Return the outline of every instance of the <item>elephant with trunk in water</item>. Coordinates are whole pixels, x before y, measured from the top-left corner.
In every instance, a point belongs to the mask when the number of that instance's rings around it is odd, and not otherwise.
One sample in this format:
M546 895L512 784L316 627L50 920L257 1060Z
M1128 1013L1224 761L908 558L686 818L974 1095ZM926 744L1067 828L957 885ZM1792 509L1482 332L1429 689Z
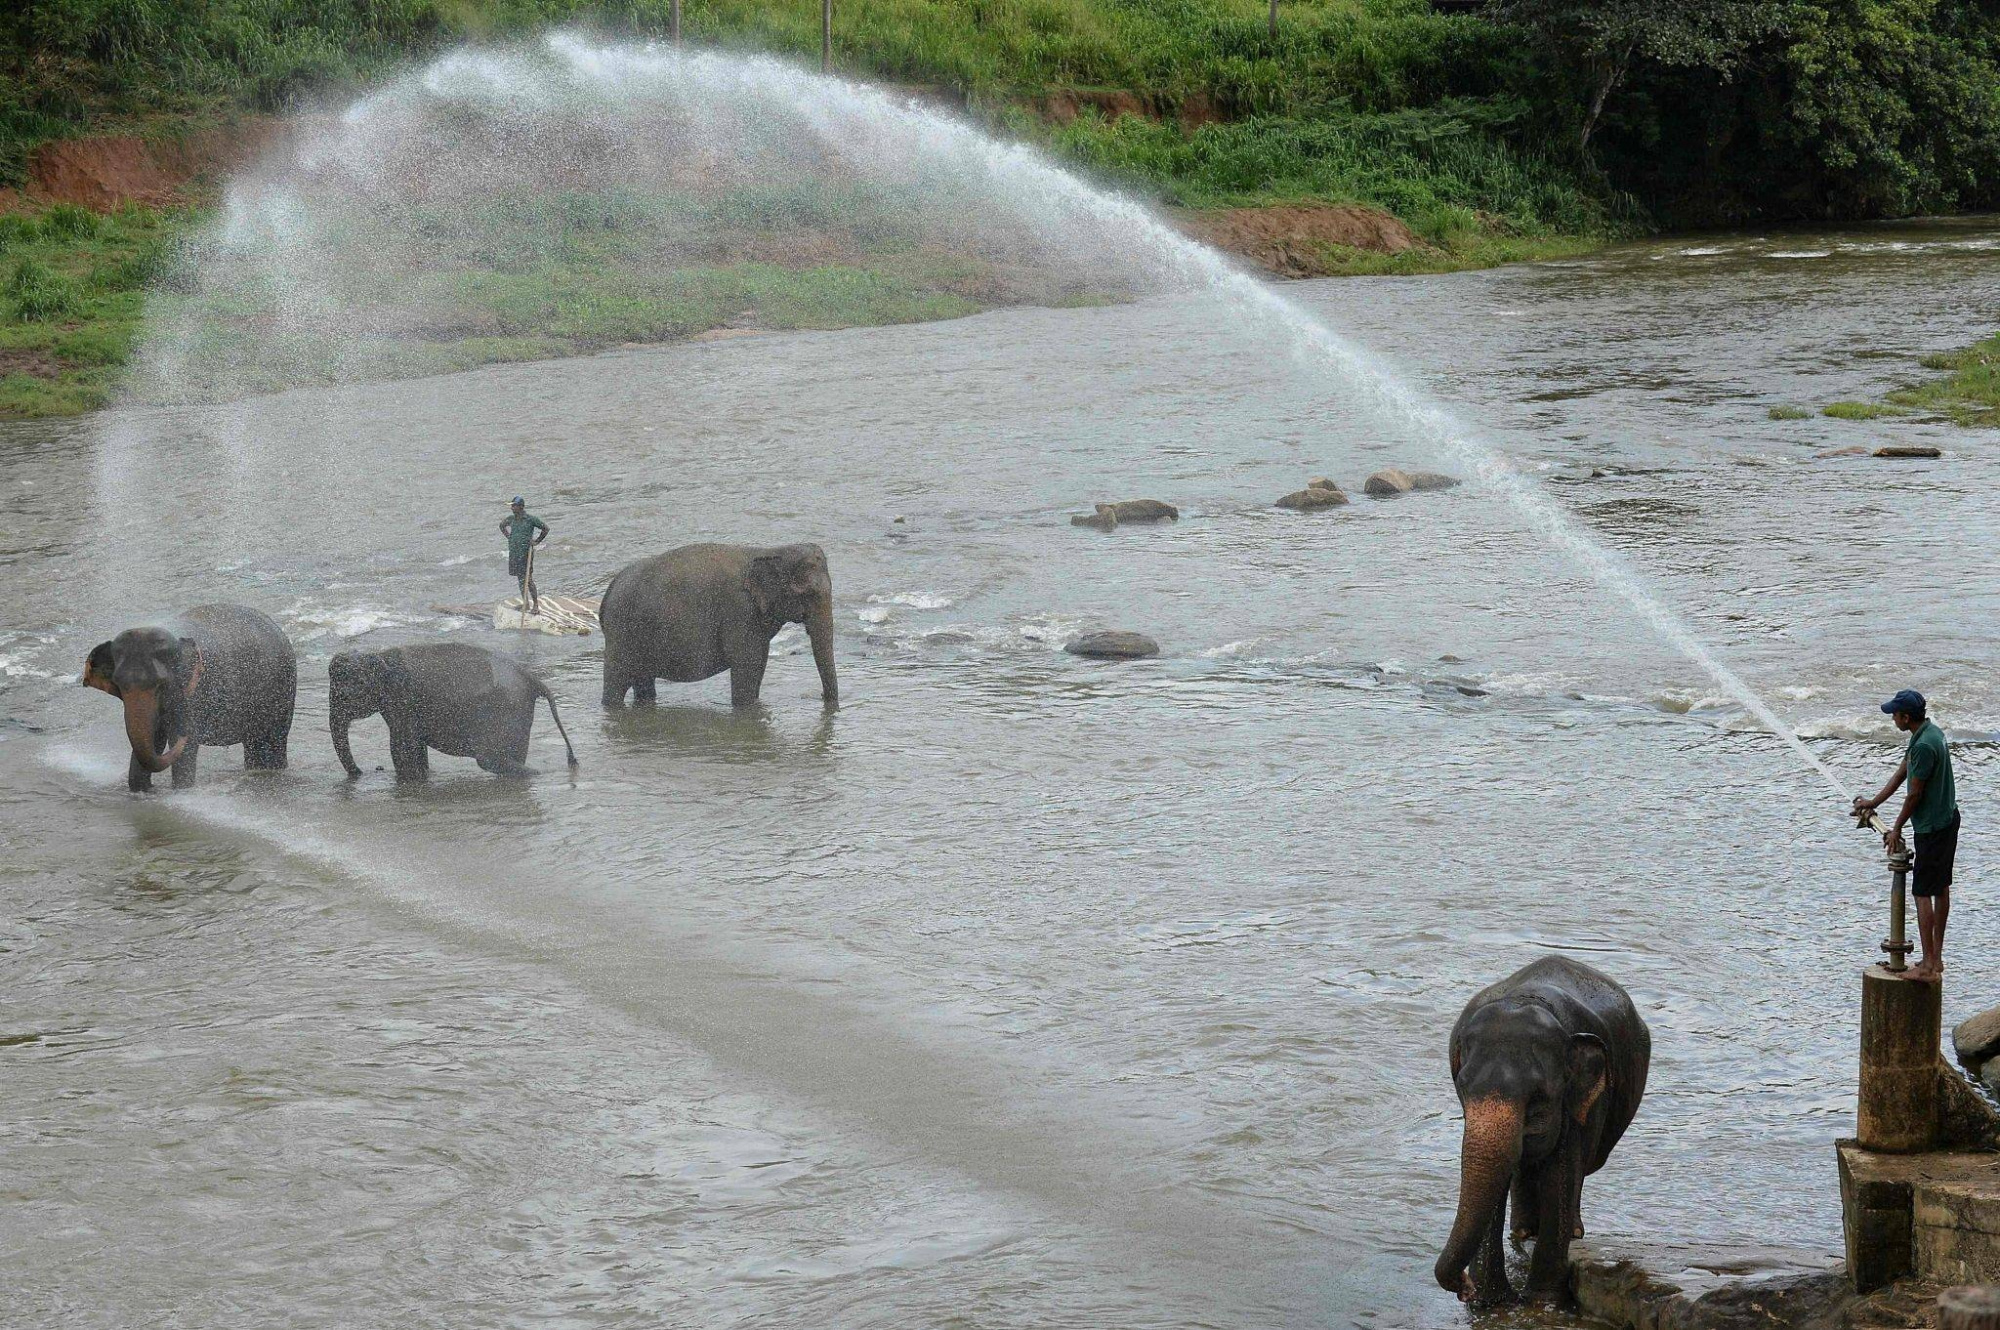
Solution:
M295 701L297 669L294 648L276 623L259 611L234 604L201 605L164 624L127 629L88 652L82 682L118 698L124 706L126 730L131 749L127 786L134 791L150 789L152 774L170 770L175 787L194 784L199 747L243 744L246 769L284 769Z
M1566 957L1553 955L1532 963L1473 997L1450 1033L1450 1070L1464 1111L1459 1207L1447 1244L1434 1269L1438 1283L1466 1301L1485 1306L1510 1299L1502 1234L1511 1190L1515 1241L1535 1240L1527 1293L1533 1300L1558 1301L1566 1294L1569 1242L1581 1233L1581 1188L1584 1177L1600 1169L1637 1112L1650 1066L1650 1033L1625 991L1605 974Z
M565 747L570 768L579 765L561 722L554 694L538 676L515 661L468 643L430 643L392 648L375 652L341 652L329 661L329 730L336 754L351 780L362 775L349 746L350 725L380 712L389 731L392 762L399 780L421 779L428 775L428 750L475 759L480 769L503 774L525 773L537 699L545 700Z
M627 565L614 577L600 605L599 618L604 637L603 705L621 707L628 692L641 704L655 701L657 679L691 683L729 670L732 705L746 708L757 701L772 639L787 622L804 624L821 681L825 706L838 706L838 689L833 651L832 591L826 557L818 545L802 543L773 549L697 543Z

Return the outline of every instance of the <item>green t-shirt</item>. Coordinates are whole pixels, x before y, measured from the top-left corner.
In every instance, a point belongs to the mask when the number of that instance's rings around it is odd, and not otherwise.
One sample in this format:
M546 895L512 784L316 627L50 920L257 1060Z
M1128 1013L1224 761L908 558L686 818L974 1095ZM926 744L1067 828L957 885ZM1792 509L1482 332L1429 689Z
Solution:
M537 529L547 531L546 523L534 515L525 513L519 516L509 515L511 524L508 535L510 559L518 561L525 559Z
M1935 723L1927 720L1911 738L1907 751L1908 777L1913 780L1920 779L1926 782L1922 800L1914 810L1909 825L1916 834L1928 834L1948 827L1957 810L1952 766L1944 734Z

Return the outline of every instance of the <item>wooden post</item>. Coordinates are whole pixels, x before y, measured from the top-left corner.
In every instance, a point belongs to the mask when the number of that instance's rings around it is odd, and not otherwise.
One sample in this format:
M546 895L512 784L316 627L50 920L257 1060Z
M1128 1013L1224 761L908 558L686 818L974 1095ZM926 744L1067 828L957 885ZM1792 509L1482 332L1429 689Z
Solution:
M1944 1290L1938 1297L1939 1330L2000 1330L2000 1286L1962 1286Z
M829 73L831 68L833 0L822 0L822 73Z
M681 43L681 0L671 0L670 11L670 38L676 44Z
M1278 32L1278 0L1270 0L1268 21L1269 33L1270 38L1275 42Z

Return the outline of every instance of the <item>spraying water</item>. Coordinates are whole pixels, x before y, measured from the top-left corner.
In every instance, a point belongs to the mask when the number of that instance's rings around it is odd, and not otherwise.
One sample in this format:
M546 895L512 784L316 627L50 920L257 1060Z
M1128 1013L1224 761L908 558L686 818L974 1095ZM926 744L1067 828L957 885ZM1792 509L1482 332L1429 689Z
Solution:
M1093 188L1026 146L1005 143L887 91L813 75L774 59L648 47L606 46L559 33L540 52L458 53L357 104L231 186L220 223L194 256L196 295L168 312L142 363L151 393L169 400L454 367L438 346L456 335L519 333L492 313L506 306L450 262L470 257L508 272L533 265L507 248L565 245L603 209L645 212L643 263L685 266L719 232L745 223L729 200L761 197L753 245L797 244L772 232L771 214L804 212L815 239L856 250L970 258L1015 301L1041 301L1082 292L1205 294L1228 302L1255 324L1280 328L1307 364L1366 394L1382 412L1471 467L1537 530L1646 621L1845 798L1846 788L1766 703L1649 590L1619 556L1593 539L1501 452L1366 351L1215 251L1179 235L1138 201ZM622 199L577 190L609 173L631 192ZM770 181L806 182L803 191L773 199ZM257 308L254 322L218 318L219 309ZM923 271L926 292L951 289L935 268Z

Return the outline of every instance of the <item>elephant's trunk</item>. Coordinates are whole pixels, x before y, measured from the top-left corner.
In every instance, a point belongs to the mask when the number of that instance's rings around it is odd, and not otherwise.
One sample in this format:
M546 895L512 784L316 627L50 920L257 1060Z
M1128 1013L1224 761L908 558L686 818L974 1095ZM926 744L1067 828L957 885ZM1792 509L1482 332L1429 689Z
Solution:
M1467 1102L1462 1142L1460 1198L1456 1217L1446 1245L1433 1271L1439 1284L1469 1302L1478 1291L1466 1269L1475 1257L1482 1239L1492 1230L1496 1210L1505 1204L1508 1188L1521 1157L1523 1114L1521 1106L1501 1097L1488 1097Z
M176 736L163 750L160 745L162 712L160 686L143 689L123 689L126 731L134 759L148 772L157 773L168 771L181 756L187 742L185 733Z
M833 622L830 587L826 595L818 600L806 617L805 627L822 684L824 704L830 708L838 705L838 686L833 643Z
M350 719L336 710L329 715L329 727L333 746L339 761L350 779L359 778L362 773L352 755L349 740Z

